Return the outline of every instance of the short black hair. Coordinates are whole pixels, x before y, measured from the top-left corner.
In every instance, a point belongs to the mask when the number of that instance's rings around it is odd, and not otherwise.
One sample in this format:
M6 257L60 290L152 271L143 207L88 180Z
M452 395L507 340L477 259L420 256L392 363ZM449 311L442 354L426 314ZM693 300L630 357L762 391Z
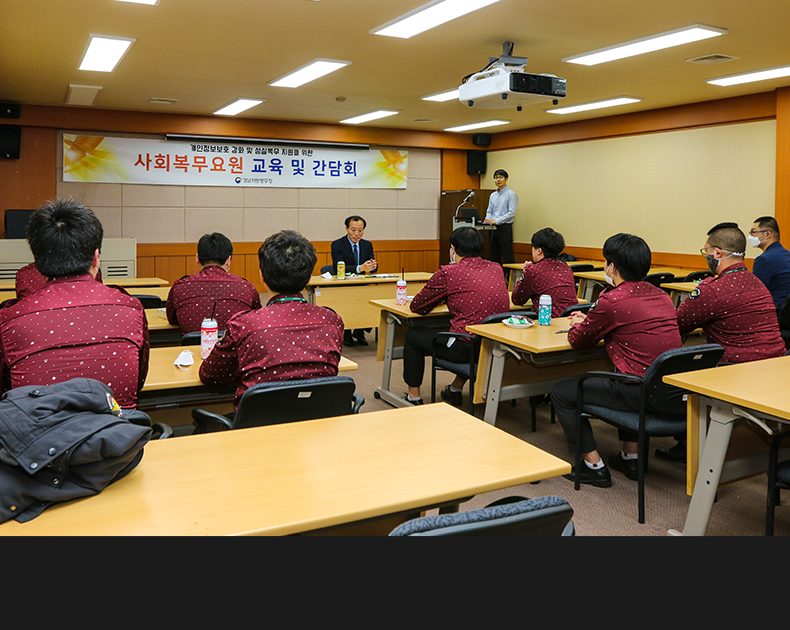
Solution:
M201 237L198 243L197 250L198 259L201 265L205 265L213 263L219 265L224 265L227 260L232 256L233 252L232 242L223 234L215 232L216 233L206 234Z
M531 244L533 249L538 248L542 249L543 253L546 258L556 258L563 250L565 246L564 236L552 229L547 227L536 232L532 235Z
M265 284L276 293L298 293L306 287L314 271L317 261L317 256L315 248L307 239L297 232L290 230L284 230L267 238L258 250L259 263Z
M461 227L454 230L450 237L450 244L454 247L457 254L462 257L479 257L482 253L484 246L483 238L478 230L470 227Z
M75 275L82 275L88 273L93 262L95 251L101 249L103 230L101 223L92 211L73 199L69 198L48 203L39 208L32 214L27 227L27 240L34 257L37 270L47 278Z
M350 223L353 221L361 221L363 224L363 229L366 228L366 222L364 218L360 216L356 215L348 216L345 220L345 224L346 228L350 227Z
M737 254L741 257L745 256L746 246L747 242L744 234L737 226L732 228L732 224L720 224L717 228L708 232L708 237L707 241L710 246L718 248L733 254Z
M494 172L493 177L495 177L501 174L504 178L508 179L509 177L508 172L503 169L498 169Z
M775 218L770 216L763 216L755 219L754 223L758 224L760 228L771 230L776 236L778 240L780 233L778 224Z
M726 229L733 228L738 229L738 224L734 222L723 222L716 225L710 229L707 233L707 235L711 235L712 233L722 229Z
M652 257L650 248L642 238L635 235L624 233L619 233L608 238L604 244L602 252L607 264L612 263L625 281L643 281L647 275L650 269Z

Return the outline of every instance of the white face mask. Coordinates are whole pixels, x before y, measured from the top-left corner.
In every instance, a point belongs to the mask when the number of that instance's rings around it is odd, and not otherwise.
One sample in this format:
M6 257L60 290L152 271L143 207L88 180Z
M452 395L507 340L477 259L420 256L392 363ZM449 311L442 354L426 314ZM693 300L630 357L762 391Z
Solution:
M606 266L604 270L605 272L605 279L608 284L612 286L615 286L614 282L613 277L608 274L607 271Z
M747 241L750 247L759 247L762 241L756 236L748 235L747 237Z

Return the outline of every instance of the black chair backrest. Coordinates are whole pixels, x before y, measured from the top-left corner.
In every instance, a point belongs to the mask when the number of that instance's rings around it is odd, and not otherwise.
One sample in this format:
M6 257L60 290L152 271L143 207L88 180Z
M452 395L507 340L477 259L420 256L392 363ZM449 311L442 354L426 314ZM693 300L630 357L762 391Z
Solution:
M655 273L653 274L648 274L645 279L645 281L659 288L661 284L670 283L675 281L675 276L671 273Z
M201 331L192 331L194 332L187 333L182 336L181 343L182 346L197 346L201 345ZM222 340L225 334L225 330L219 330L218 333L218 341Z
M780 330L790 330L790 295L788 295L782 302L777 309L777 316Z
M321 267L320 272L322 274L329 272L330 273L334 273L334 265L332 264L328 264L330 265L325 265Z
M665 352L658 357L647 370L644 377L644 385L647 398L647 404L652 411L676 415L686 414L685 403L682 399L685 392L681 389L663 382L663 377L672 374L676 374L716 367L725 351L723 347L717 344L705 344L676 349Z
M562 313L561 316L564 317L569 316L572 312L576 312L576 311L585 313L591 309L595 304L591 302L589 303L583 303L567 307Z
M683 282L693 282L699 280L703 280L709 277L711 277L714 275L708 271L696 271L690 273L684 278Z
M572 261L576 260L574 255L563 252L556 257L560 260L566 262Z
M355 382L350 376L336 376L292 381L259 383L250 388L243 394L232 422L234 429L271 425L315 419L332 417L351 414L354 402Z
M528 317L533 320L537 320L537 315L534 311L522 310L516 310L505 313L501 313L488 316L481 322L482 324L495 323L503 321L511 316Z
M594 264L584 263L576 264L572 262L568 263L570 268L571 268L573 272L585 272L594 270Z
M161 298L155 295L139 294L132 294L132 296L138 299L142 303L143 307L147 309L152 308L161 308L163 305Z
M7 304L12 301L18 299L16 298L9 298L5 300L4 299L1 303L0 301L0 308L3 308Z
M489 506L475 510L417 518L400 525L391 532L390 536L551 536L574 535L571 519L573 515L573 510L566 500L555 496L549 496L536 499L526 499L516 502Z

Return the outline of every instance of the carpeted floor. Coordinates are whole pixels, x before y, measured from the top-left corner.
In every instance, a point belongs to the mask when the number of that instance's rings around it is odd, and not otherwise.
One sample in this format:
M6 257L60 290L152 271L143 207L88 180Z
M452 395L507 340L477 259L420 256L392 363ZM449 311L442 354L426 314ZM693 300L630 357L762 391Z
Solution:
M568 500L575 512L574 521L579 536L665 536L670 528L682 530L690 500L685 491L685 465L667 462L651 456L649 473L646 480L646 524L637 523L637 483L613 471L613 487L603 489L584 486L576 493L571 482L561 477L478 496L460 506L462 510L482 507L503 496L518 495L528 497L556 495ZM765 516L766 476L760 476L722 486L712 511L707 534L713 536L758 536L764 534ZM531 432L530 409L528 400L518 400L513 407L511 402L503 402L498 410L497 427L511 434L570 462L572 458L566 447L563 432L558 424L551 425L549 405L538 408L537 432ZM371 345L344 348L344 355L359 364L359 370L349 374L355 379L358 393L366 398L361 413L393 408L389 404L374 398L373 393L381 383L382 364L376 361L375 337L371 333L368 337ZM604 459L621 447L615 428L598 421L593 428ZM790 535L790 502L777 508L775 535ZM398 393L407 391L401 375L401 364L398 360L393 371L391 390ZM437 392L453 379L449 373L439 373ZM422 392L424 399L430 400L430 374L426 368L426 377ZM651 442L651 450L659 446L673 446L673 439L658 439ZM483 405L478 405L476 415L482 417Z

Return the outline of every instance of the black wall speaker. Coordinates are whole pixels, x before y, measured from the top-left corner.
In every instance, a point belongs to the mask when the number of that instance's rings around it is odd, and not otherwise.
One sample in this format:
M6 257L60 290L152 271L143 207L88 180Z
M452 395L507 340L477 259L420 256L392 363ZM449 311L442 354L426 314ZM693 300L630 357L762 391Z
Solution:
M491 135L486 133L478 133L473 135L472 141L475 146L481 146L486 147L490 145L491 141Z
M467 153L467 174L474 175L481 175L486 172L487 156L486 151L480 150L469 150Z
M0 125L0 158L19 159L20 155L21 135L21 127L13 125Z
M0 106L0 117L9 118L20 118L20 105L11 103L2 103Z

